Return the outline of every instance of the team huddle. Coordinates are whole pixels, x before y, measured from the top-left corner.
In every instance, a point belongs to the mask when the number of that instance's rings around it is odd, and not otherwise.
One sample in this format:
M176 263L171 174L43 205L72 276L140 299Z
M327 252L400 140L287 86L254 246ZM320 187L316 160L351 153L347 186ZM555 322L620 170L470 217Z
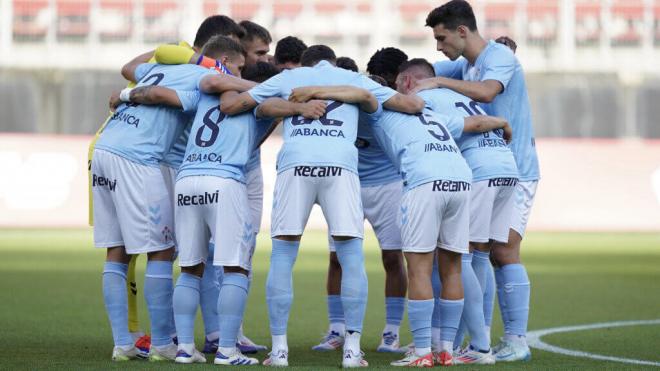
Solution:
M250 341L241 330L251 280L252 260L263 207L263 185L259 147L281 123L283 144L278 155L271 221L272 252L265 289L272 345L262 365L288 367L287 327L293 296L292 272L304 230L314 203L320 206L327 222L330 254L327 288L328 331L314 351L342 350L342 367L368 367L360 343L367 302L368 286L363 253L364 219L370 222L379 242L385 274L385 325L378 351L404 354L392 366L427 367L531 360L526 338L531 283L520 260L520 246L534 198L539 172L525 79L512 40L485 41L479 34L472 8L463 0L453 0L429 12L425 25L432 29L438 49L450 59L433 64L390 46L379 50L370 59L364 76L350 57L337 58L332 48L321 44L308 47L293 35L278 41L273 58L268 54L271 37L266 29L250 21L235 22L226 16L211 16L200 25L192 48L188 44L162 45L123 66L122 75L133 84L110 98L111 114L96 138L90 163L95 246L108 249L103 274L103 296L114 339L113 360L124 361L139 357L181 363L205 363L204 353L215 354L215 365L259 365L259 360L248 355L267 349ZM150 343L139 342L129 325L129 306L134 256L147 253L144 293L151 323ZM496 293L505 333L499 344L491 346L490 332ZM414 343L405 347L399 343L399 327L406 307ZM202 352L195 347L194 323L200 306L206 335ZM178 258L181 274L173 285L173 261Z

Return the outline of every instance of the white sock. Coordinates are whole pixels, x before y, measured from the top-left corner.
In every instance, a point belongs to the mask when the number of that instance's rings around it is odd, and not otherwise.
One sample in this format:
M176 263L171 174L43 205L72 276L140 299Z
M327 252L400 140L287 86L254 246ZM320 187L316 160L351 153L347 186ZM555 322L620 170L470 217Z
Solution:
M433 327L432 330L432 344L434 351L438 352L441 351L441 329L439 328Z
M236 347L219 347L218 350L220 353L226 356L230 356L234 354L236 351Z
M446 352L452 353L453 351L453 341L441 341L441 351L448 351Z
M288 351L287 335L272 335L272 349L273 353L274 353L280 350Z
M181 350L185 351L187 354L192 355L195 348L195 344L194 343L190 344L179 343L178 345L178 349Z
M386 325L383 331L383 334L389 332L390 332L397 336L398 339L399 333L399 325L386 324Z
M124 351L128 351L132 349L134 346L134 344L129 344L131 345L123 345L115 346L118 348Z
M526 337L524 336L519 335L505 334L504 337L503 337L505 341L514 343L520 345L527 346L527 344Z
M206 335L206 340L211 341L213 341L219 339L219 331L215 331Z
M359 354L361 350L360 349L360 343L361 333L357 332L349 333L347 332L345 338L344 349L345 350L343 351L350 350L355 354Z
M244 337L243 329L243 325L241 322L237 336L238 339L242 338L243 337Z
M171 343L166 345L160 346L156 346L152 345L156 350L160 351L165 350L173 345L174 345L173 342Z
M489 344L493 343L491 341L491 327L489 326L485 326L486 333L487 335L488 342Z
M334 323L330 323L329 330L329 331L333 331L339 333L341 337L342 336L345 336L345 324L340 322L336 322Z
M415 348L415 355L419 356L423 356L431 352L431 348L430 347L428 348Z

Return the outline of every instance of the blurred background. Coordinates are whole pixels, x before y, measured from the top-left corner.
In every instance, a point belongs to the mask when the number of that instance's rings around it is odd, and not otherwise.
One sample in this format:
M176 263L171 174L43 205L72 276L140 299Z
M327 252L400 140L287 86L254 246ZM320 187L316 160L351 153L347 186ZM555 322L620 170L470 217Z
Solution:
M192 43L198 25L210 14L227 14L237 21L248 19L267 27L272 35L271 53L280 37L296 35L310 45L320 43L331 45L339 56L352 56L363 70L372 53L383 46L398 46L411 57L424 57L433 62L445 58L436 49L431 30L423 25L429 11L444 1L410 0L224 0L0 0L0 191L0 227L80 227L86 224L86 149L90 138L107 116L107 96L126 85L119 74L120 67L136 55L163 43L185 40ZM575 230L656 231L660 229L660 0L473 0L481 34L490 39L507 34L518 43L517 55L526 72L542 173L542 177L529 228L539 230ZM267 228L274 174L274 158L282 140L274 138L265 143L264 156L266 219L263 228ZM320 228L325 224L317 211L309 225Z

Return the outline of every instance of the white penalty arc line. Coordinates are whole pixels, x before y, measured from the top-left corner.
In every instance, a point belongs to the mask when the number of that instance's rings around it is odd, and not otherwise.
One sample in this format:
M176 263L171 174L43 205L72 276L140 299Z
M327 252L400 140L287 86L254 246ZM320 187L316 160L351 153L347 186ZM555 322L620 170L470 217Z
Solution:
M560 327L531 331L527 335L529 345L534 348L560 354L578 357L589 358L598 360L618 362L631 364L642 365L656 366L660 367L660 362L642 360L601 355L592 353L567 349L548 344L542 341L541 337L551 334L569 332L629 326L660 325L660 318L655 320L623 321L573 326Z

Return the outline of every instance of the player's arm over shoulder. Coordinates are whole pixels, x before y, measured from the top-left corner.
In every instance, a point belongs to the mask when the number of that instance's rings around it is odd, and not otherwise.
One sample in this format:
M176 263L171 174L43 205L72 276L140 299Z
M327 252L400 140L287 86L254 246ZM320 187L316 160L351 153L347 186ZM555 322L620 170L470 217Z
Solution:
M378 102L373 94L367 90L349 85L340 85L338 86L312 86L297 88L292 90L289 100L297 102L306 102L312 99L319 99L332 100L359 105L360 109L368 113L376 112L378 106Z
M136 57L122 67L121 72L122 76L127 80L133 82L137 82L141 76L136 76L136 71L138 67L142 64L147 63L152 59L154 55L154 51L150 51L140 55Z

